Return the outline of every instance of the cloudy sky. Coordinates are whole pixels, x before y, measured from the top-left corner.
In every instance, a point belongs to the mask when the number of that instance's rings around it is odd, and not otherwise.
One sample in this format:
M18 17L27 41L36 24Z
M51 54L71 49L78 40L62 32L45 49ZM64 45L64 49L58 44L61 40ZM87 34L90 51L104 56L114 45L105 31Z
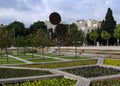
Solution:
M53 11L59 12L62 18L62 20L67 22L70 23L80 19L86 19L84 20L94 19L103 20L105 16L107 9L108 8L110 7L112 9L114 18L118 22L116 23L120 23L120 0L0 0L0 23L3 24L8 24L16 20L16 21L20 21L24 23L26 27L27 27L34 22L38 21L38 20L42 21L50 19L49 18L50 13L55 12Z

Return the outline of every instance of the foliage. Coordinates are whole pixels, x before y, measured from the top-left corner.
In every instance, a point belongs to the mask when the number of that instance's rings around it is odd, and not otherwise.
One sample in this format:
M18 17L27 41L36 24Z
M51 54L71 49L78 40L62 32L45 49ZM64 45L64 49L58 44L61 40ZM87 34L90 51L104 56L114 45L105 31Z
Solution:
M76 45L76 43L80 41L82 43L84 40L84 35L82 31L83 30L78 30L77 26L73 23L73 24L70 25L69 27L70 27L68 31L68 35L66 39L66 41L70 42L67 44Z
M49 41L51 41L48 37L46 33L42 30L38 30L34 37L35 45L35 47L41 47L42 49L43 59L44 57L44 47L45 47L48 46L46 47L50 46L51 42Z
M111 35L107 32L106 31L102 31L101 36L101 37L107 41L107 46L108 44L108 39L110 39Z
M114 33L113 35L116 39L117 37L118 46L119 44L120 32L120 23L119 26L118 24L114 30Z
M23 23L18 21L15 21L13 22L7 26L8 28L9 29L14 31L14 33L15 37L20 36L24 36L25 34L25 27Z
M118 24L114 30L114 37L116 38L120 38L120 24L119 26Z
M66 38L67 44L72 45L76 46L75 47L75 57L77 57L77 48L76 48L78 43L82 43L83 43L84 39L84 34L82 30L78 30L78 27L73 23L72 25L71 23L69 30L68 29L68 34ZM79 44L79 45L80 45L81 44Z
M74 86L76 82L77 81L73 80L64 78L59 79L55 78L53 79L47 79L32 81L34 82L27 81L23 83L7 84L3 84L2 86Z
M91 66L87 67L82 67L78 68L64 69L63 71L77 75L82 76L87 78L94 77L103 76L110 75L119 74L120 72L120 70L115 69L111 68L107 68L96 66Z
M120 79L119 78L117 79L104 80L100 81L92 82L90 86L120 86Z
M95 44L95 43L99 35L98 34L96 31L94 31L90 33L89 36L90 40L94 41L94 46Z
M120 66L120 60L112 59L105 59L104 62L104 64L117 66Z
M34 70L20 69L16 69L4 68L0 68L0 79L9 78L22 77L32 76L45 75L52 74L48 71L44 71L40 70L42 71L38 70Z
M28 30L30 30L30 34L36 33L39 29L44 31L47 32L47 27L44 22L40 21L36 21L38 22L34 22L34 23L30 25L30 29Z
M82 60L78 61L74 61L62 62L46 63L42 64L43 63L39 64L34 64L32 65L33 64L26 65L28 64L24 65L20 65L20 66L25 67L38 68L54 68L67 67L76 66L85 65L96 64L96 61L98 60Z
M101 29L101 33L103 31L107 31L108 33L113 34L114 32L114 30L116 26L116 21L114 19L113 14L111 8L108 8L105 18L106 19L102 21L101 27L100 31ZM110 43L110 44L114 44L114 40L113 36L111 36Z

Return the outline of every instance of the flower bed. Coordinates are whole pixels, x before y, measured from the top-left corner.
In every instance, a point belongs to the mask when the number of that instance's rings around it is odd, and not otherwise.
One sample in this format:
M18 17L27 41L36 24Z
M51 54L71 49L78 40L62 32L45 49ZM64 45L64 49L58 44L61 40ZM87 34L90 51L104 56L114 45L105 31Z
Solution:
M115 69L111 68L107 68L98 66L86 66L88 67L83 67L73 68L63 69L63 71L74 74L80 76L88 78L95 77L104 76L111 75L120 74L120 70Z
M105 59L104 62L104 64L117 66L120 66L120 60L114 59Z
M90 86L120 86L120 79L118 78L119 79L114 79L101 81L92 82Z
M2 86L75 86L76 81L69 79L64 78L58 79L54 78L56 79L45 79L31 82L29 81L27 81L23 83L7 84L2 84Z
M19 66L25 67L38 68L54 68L67 67L75 66L86 65L96 64L97 60L95 59L93 60L84 60L74 61L60 62L44 63L38 64L31 64L21 65Z
M34 76L44 75L53 74L48 71L38 70L34 70L22 69L18 69L4 68L0 68L0 79L8 78L12 78L21 77Z

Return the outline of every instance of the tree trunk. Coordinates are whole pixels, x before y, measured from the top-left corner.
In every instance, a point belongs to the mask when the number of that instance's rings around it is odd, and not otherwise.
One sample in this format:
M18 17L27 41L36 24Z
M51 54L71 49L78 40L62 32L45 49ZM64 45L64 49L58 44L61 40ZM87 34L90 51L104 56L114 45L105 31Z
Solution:
M9 62L8 59L8 51L6 46L6 52L7 64Z
M41 55L41 48L39 46L39 52Z
M60 44L58 47L58 52L60 57Z
M19 47L17 47L17 52L19 57Z
M77 46L75 44L75 57L77 57Z
M2 58L2 47L1 49L1 60Z
M25 55L25 46L24 48L24 57Z
M42 51L43 59L45 59L44 56L44 48L42 46Z
M33 46L32 48L32 59L33 57Z
M95 40L94 42L94 47L95 45Z
M108 45L108 38L107 40L107 47Z

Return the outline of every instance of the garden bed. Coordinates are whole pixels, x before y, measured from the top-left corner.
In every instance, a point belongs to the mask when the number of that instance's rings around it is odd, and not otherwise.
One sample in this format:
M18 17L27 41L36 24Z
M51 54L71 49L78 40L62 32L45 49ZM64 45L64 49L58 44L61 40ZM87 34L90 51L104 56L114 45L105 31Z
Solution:
M102 67L95 65L97 66L89 66L83 67L71 68L63 69L62 71L70 73L75 75L80 76L87 78L97 77L104 76L113 75L120 74L120 70L114 69L112 68Z
M55 74L48 71L50 70L44 69L30 68L26 68L12 67L2 67L1 65L0 70L0 84L5 83L17 83L24 82L30 80L28 81L40 80L44 79L48 78L46 79L57 78L63 78L63 75L57 74Z
M14 65L17 66L27 67L34 68L55 68L68 67L74 66L87 65L96 64L97 63L97 59L93 59L91 60L86 60L72 61L65 61L51 62L45 62L47 63L43 62L45 63L33 64L28 64L18 65Z
M46 75L53 74L48 71L39 70L35 70L31 69L33 70L29 69L20 69L6 68L0 68L0 79L11 78L22 77L35 76Z
M104 80L93 82L92 81L90 86L120 86L120 78L115 78L117 79L112 79Z
M30 85L35 86L74 86L76 82L77 81L69 79L63 78L58 78L60 79L56 78L53 78L55 79L50 79L36 80L32 82L28 81L27 81L23 83L19 83L9 84L3 84L3 86L9 86L7 85L12 86L32 86Z
M119 66L120 66L120 60L118 59L105 59L104 62L104 64L108 65Z

